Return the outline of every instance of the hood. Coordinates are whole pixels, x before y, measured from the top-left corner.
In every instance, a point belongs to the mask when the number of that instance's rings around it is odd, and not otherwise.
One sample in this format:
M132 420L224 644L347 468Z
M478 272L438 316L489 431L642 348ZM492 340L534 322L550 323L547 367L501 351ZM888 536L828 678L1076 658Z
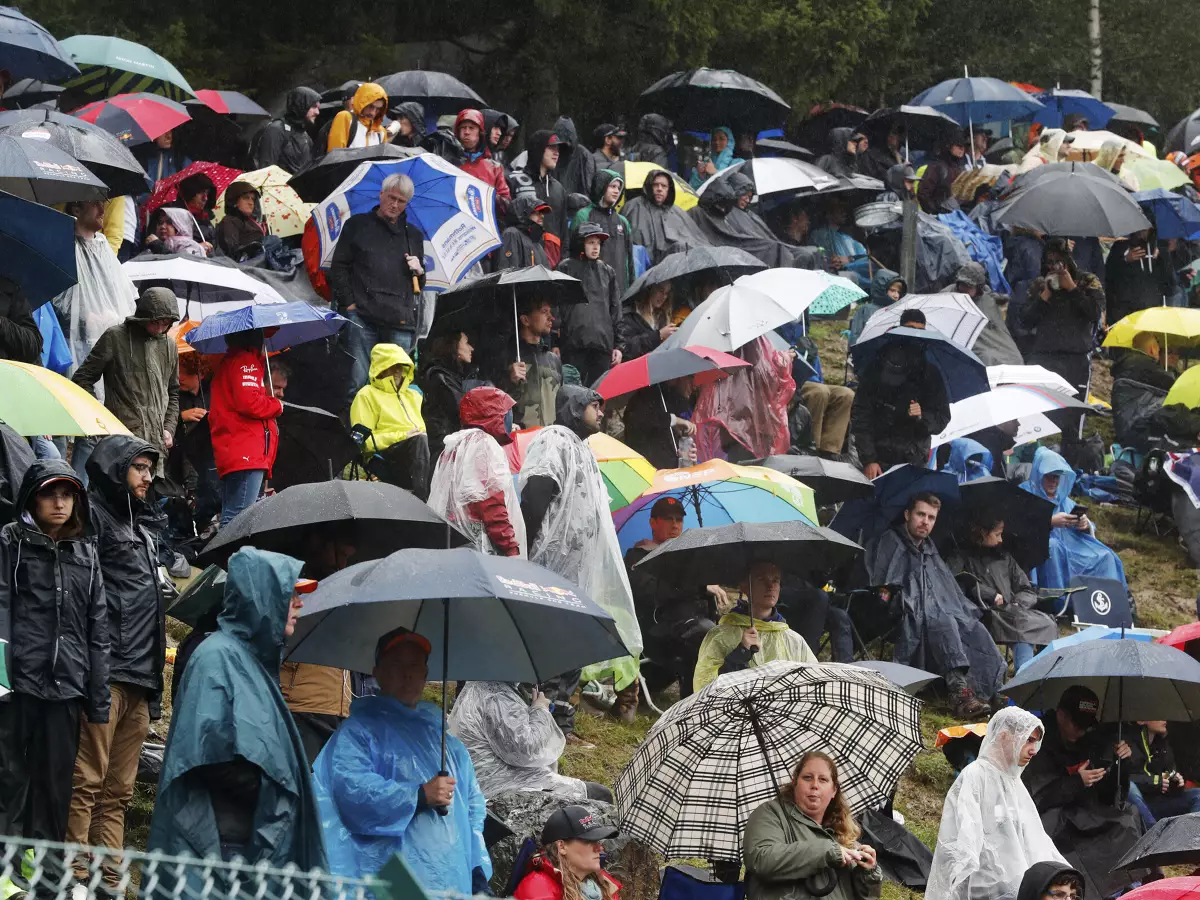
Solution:
M564 426L578 435L581 433L582 419L585 410L592 402L597 401L604 402L600 394L590 388L575 384L564 383L559 389L556 399L555 408L556 416L555 423Z
M1068 512L1075 504L1070 497L1076 478L1075 472L1062 456L1046 447L1042 446L1036 450L1029 477L1021 486L1032 493L1055 504L1055 512ZM1060 481L1054 498L1047 496L1041 481L1047 474L1060 474Z
M624 179L616 172L610 169L599 169L593 178L590 195L592 203L598 205L608 185L615 180L622 182L622 190L614 207L616 208L620 206L624 196Z
M888 169L884 180L887 188L899 198L903 198L907 195L906 185L910 179L915 179L915 173L910 163L897 163Z
M179 320L178 301L175 294L169 289L164 287L152 287L144 290L139 297L136 302L134 315L127 317L126 321L141 323L147 323L158 320L169 319L173 322Z
M97 490L112 507L124 509L127 498L135 504L142 504L129 493L127 482L128 469L136 456L146 456L157 462L160 453L152 445L137 437L124 435L112 435L101 439L96 445L86 464L86 470L89 480L89 490Z
M455 120L454 132L456 136L459 128L463 122L472 122L477 125L486 137L486 131L484 118L482 113L476 109L465 109L460 111Z
M190 211L183 207L163 206L157 211L157 215L167 218L174 227L178 237L194 238L198 227L195 218Z
M224 195L224 209L226 215L232 215L238 212L236 205L238 199L248 193L253 193L258 197L258 190L251 184L244 181L238 180L229 185L226 189Z
M217 191L214 182L206 174L197 173L180 180L177 190L177 198L180 203L186 202L186 198L194 195L202 190L208 190L208 198L205 209L210 213L215 209Z
M495 387L485 386L472 389L465 394L459 404L459 416L463 427L478 427L502 444L510 443L506 419L507 415L515 405L513 398L505 392Z
M1078 871L1066 864L1053 861L1042 861L1034 864L1025 872L1018 891L1017 900L1039 900L1046 892L1052 883L1062 875L1067 873L1075 875L1081 883L1086 883Z
M413 142L414 146L424 138L426 132L425 119L425 113L423 105L415 101L406 101L392 108L390 114L393 119L405 118L411 123L414 129L414 135Z
M670 149L671 124L668 119L658 113L647 113L640 118L638 126L638 140L654 143L665 149Z
M643 195L650 205L655 205L651 189L654 178L658 175L666 175L668 182L668 193L666 202L661 207L668 208L674 205L676 196L676 191L674 179L666 169L655 166L647 174L642 186Z
M89 519L86 492L82 481L67 462L60 460L37 460L30 465L23 478L17 496L16 508L22 513L29 511L35 494L48 482L55 480L68 480L76 486L78 496L76 501L72 519L66 528L76 534L84 534L85 524Z
M709 212L721 216L725 216L736 202L736 197L726 178L718 178L708 185L699 200L699 205Z
M978 755L978 759L985 760L1010 777L1019 778L1021 773L1019 757L1024 745L1035 730L1043 728L1041 719L1029 712L1014 705L1002 709L991 718ZM1042 745L1039 739L1038 748Z
M954 279L956 284L961 283L984 288L988 287L988 275L983 265L978 262L972 261L963 265L957 272Z
M889 269L880 269L875 274L869 287L869 301L878 306L886 306L892 303L887 293L888 287L893 283L899 281L903 287L901 298L907 293L907 283L899 273Z
M746 193L755 193L756 189L754 182L739 170L729 174L725 180L736 198L741 196Z
M285 631L291 596L303 565L301 561L283 554L247 547L234 553L228 562L223 606L218 619L218 628L246 643L256 658L270 671L278 670L285 642Z
M550 205L537 196L531 187L517 192L510 203L509 210L511 217L516 220L519 224L526 225L530 224L529 217L537 207Z
M854 134L856 129L849 127L838 127L830 130L828 136L828 144L830 153L835 156L842 157L850 155L846 149L850 139Z
M389 376L384 378L383 373L394 366L402 366L402 381L400 389L408 388L412 381L415 373L415 365L406 351L398 345L389 343L381 343L374 346L371 352L369 374L372 386L380 390L393 393L398 392L394 379Z
M572 149L578 145L578 133L575 125L572 119L568 116L560 116L556 121L553 129L559 140L568 145Z
M361 117L364 109L372 103L383 99L386 110L387 93L381 86L373 82L363 82L355 92L351 102L352 108L356 116Z
M288 92L285 103L285 119L301 124L306 121L306 114L313 105L320 102L320 94L312 88L301 86L292 89Z
M557 138L559 147L563 143L561 138L555 132L548 130L538 130L531 134L526 143L527 156L526 171L531 178L539 178L541 161L546 148L550 143L552 138Z
M969 438L959 438L951 441L950 455L943 470L956 475L960 484L982 477L991 475L994 455L987 448L978 442Z

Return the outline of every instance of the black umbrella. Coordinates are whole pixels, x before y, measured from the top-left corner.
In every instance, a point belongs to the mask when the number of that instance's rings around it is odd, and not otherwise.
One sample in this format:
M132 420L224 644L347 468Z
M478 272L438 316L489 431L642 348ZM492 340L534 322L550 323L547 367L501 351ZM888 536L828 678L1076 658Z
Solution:
M898 126L903 129L906 154L909 149L930 150L943 138L960 130L958 123L944 113L929 106L902 105L894 108L879 109L869 115L858 127L867 134L871 143L880 146L886 146L886 139L891 130Z
M764 138L756 140L755 147L758 152L757 156L765 157L778 156L794 158L810 161L815 157L813 151L786 140L773 138Z
M45 205L54 205L74 201L103 200L108 192L107 186L73 157L44 141L29 139L2 134L0 138L0 190Z
M851 105L836 102L828 104L820 104L811 108L806 117L797 127L793 136L798 143L814 149L818 156L829 152L828 134L833 128L846 127L857 128L867 119L869 114L867 110Z
M17 76L51 80L65 80L79 76L79 70L70 59L70 55L46 29L14 8L3 6L0 10L0 61L3 67Z
M874 492L872 482L864 476L860 470L845 462L827 460L814 456L784 455L772 455L759 460L751 461L747 465L758 465L773 469L796 479L813 489L818 506L837 504L848 500L870 498Z
M721 125L728 125L736 131L757 131L780 126L789 116L792 108L779 95L762 83L732 70L701 68L669 74L641 93L638 102L639 112L656 112L671 118L677 127L706 131Z
M1004 545L1022 569L1027 572L1044 562L1049 556L1050 520L1055 508L1053 503L1035 495L1004 479L989 476L961 484L959 490L962 504L958 512L956 534L963 534L968 523L982 516L993 515L1004 520Z
M921 669L889 661L863 660L853 664L859 667L866 668L880 673L890 681L912 695L916 695L925 687L939 679L938 675Z
M874 495L868 498L850 500L842 506L830 524L830 528L841 534L865 544L882 532L898 523L911 497L919 493L931 493L939 497L945 505L956 506L962 501L957 479L953 475L910 464L896 465L871 482Z
M207 615L222 604L227 573L218 565L209 565L202 573L191 581L187 586L166 608L166 614L194 628Z
M283 413L278 418L279 444L270 482L277 492L293 485L327 481L357 457L359 449L340 417L322 409L283 402Z
M125 145L112 134L103 128L76 117L46 109L28 109L0 113L0 133L45 143L73 157L104 183L112 196L137 195L147 192L151 185L143 168Z
M289 179L288 185L294 189L304 202L321 203L348 177L354 172L363 161L393 158L406 158L421 153L419 149L402 147L392 144L378 144L368 147L335 149L325 154L315 163Z
M249 545L264 549L296 554L313 526L337 526L347 531L349 540L356 546L356 558L376 558L401 547L445 547L449 543L459 547L470 541L412 494L398 487L378 482L350 482L337 480L292 486L249 507L221 529L197 558L197 564L224 563L237 549Z
M1168 132L1164 141L1164 153L1177 151L1181 151L1188 155L1200 151L1200 109L1197 109L1177 123Z
M1117 869L1132 868L1158 868L1175 865L1200 865L1200 813L1191 813L1158 820L1121 859L1113 868Z
M1090 163L1067 163L1071 171L1063 172L1053 171L1040 176L1015 186L1014 192L993 211L993 221L1000 225L1022 227L1050 235L1070 235L1080 237L1119 237L1150 228L1150 223L1136 202L1123 186L1095 176L1084 167L1103 172Z
M421 103L427 116L435 118L447 114L456 114L466 108L482 109L488 105L472 88L451 75L435 71L412 70L399 72L375 80L388 93L389 107L393 107L402 102L413 100Z
M60 86L29 78L23 78L16 82L3 93L3 105L9 109L22 109L32 107L44 103L55 103L64 89Z
M1120 124L1131 124L1143 129L1161 129L1160 125L1153 115L1141 109L1105 100L1105 104L1114 111L1114 115L1110 119L1107 127L1111 130L1113 125Z
M667 255L656 265L648 269L632 283L622 297L623 303L631 300L646 288L680 278L716 273L730 284L741 275L764 270L768 267L752 254L737 248L736 247L700 247Z

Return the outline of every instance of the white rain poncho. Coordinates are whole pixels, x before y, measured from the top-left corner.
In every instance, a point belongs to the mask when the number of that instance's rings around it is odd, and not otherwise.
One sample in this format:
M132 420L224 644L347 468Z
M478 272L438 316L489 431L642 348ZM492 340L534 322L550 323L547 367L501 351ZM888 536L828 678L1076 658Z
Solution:
M468 428L448 435L431 480L429 506L469 536L482 552L495 555L496 551L489 539L482 520L467 508L471 505L501 493L523 558L527 555L527 541L517 493L504 451L493 437L479 428Z
M550 791L572 800L587 799L586 784L581 780L557 774L557 763L565 747L565 737L548 709L531 707L511 684L499 682L468 682L455 699L449 722L450 731L464 743L474 764L476 776L485 796L490 799L505 791Z
M70 374L84 361L99 338L109 327L119 324L134 314L138 291L124 271L102 232L89 239L76 237L75 250L78 282L53 299L53 304L66 328L66 334L74 361Z
M964 769L946 796L926 896L933 900L1015 900L1025 871L1039 861L1066 862L1044 829L1032 799L1021 779L1020 752L1030 735L1043 724L1033 714L1016 707L1007 707L992 717L977 759Z

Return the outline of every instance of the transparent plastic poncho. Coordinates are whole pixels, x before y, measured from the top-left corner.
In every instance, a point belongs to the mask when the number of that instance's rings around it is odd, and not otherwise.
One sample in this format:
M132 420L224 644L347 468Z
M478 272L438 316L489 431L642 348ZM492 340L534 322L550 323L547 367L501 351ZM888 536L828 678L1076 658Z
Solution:
M523 558L528 548L518 496L504 451L493 437L479 428L469 428L447 435L432 478L428 505L470 537L481 552L495 555L496 551L489 540L483 521L469 510L470 505L501 494Z
M103 234L98 234L90 239L76 238L75 248L78 282L53 299L53 305L64 326L74 362L70 374L84 361L99 338L108 328L121 323L126 317L134 315L138 292L134 284L125 273Z

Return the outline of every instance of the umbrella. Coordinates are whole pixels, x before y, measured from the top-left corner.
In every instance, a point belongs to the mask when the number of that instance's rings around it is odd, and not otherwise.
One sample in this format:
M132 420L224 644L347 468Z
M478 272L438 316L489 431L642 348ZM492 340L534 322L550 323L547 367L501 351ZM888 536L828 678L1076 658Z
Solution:
M861 125L860 129L867 134L872 144L886 146L886 138L893 128L899 126L903 129L906 157L910 148L927 151L935 147L942 138L958 130L958 123L948 115L930 106L902 105L898 107L875 110Z
M650 353L611 368L596 381L593 388L606 400L677 378L693 375L695 384L703 385L727 376L732 369L748 365L746 361L717 350L702 346L671 347L661 346Z
M940 446L958 438L965 437L987 428L1025 419L1035 414L1067 409L1091 411L1090 406L1059 391L1033 385L1007 384L994 387L990 390L950 404L951 418L945 430L931 439L931 447Z
M1157 642L1188 652L1193 642L1200 641L1200 622L1193 622L1177 627L1163 637L1159 638Z
M278 447L271 475L271 485L277 492L293 485L326 481L359 456L359 448L339 416L322 409L283 402L282 414L276 420L279 433Z
M630 503L652 484L655 473L655 467L640 454L614 438L602 433L590 435L586 442L597 460L599 469L610 499L610 512L614 512Z
M319 203L325 200L348 178L354 173L362 162L371 160L394 159L405 159L420 154L420 150L389 144L377 144L369 147L349 148L340 148L329 151L317 162L292 177L287 184L306 202Z
M1022 384L1031 386L1048 388L1052 390L1073 395L1078 393L1077 389L1062 376L1040 365L997 365L986 367L989 384L994 388L999 385L1010 384Z
M773 156L779 156L797 158L810 161L816 157L811 150L789 141L775 138L761 138L755 141L756 150L765 151L755 155L760 158L769 158Z
M638 161L620 161L609 167L621 176L626 186L622 206L642 193L645 180L651 171L660 171L669 175L674 182L675 194L674 205L685 211L695 207L698 202L698 193L686 180L655 163Z
M931 493L937 495L945 504L957 506L961 501L960 487L954 475L907 464L893 467L873 480L874 496L868 499L856 499L845 502L830 523L831 529L864 545L878 534L890 527L899 520L911 497L919 493Z
M985 368L980 360L970 351L958 345L934 329L928 328L923 330L906 327L896 327L867 341L860 339L851 350L856 371L865 372L879 352L891 343L915 340L922 342L922 350L928 363L934 365L942 375L946 387L947 399L952 403L989 390Z
M1155 306L1136 311L1124 317L1111 326L1102 345L1106 346L1131 348L1138 333L1151 332L1172 336L1186 342L1200 336L1200 311L1184 307Z
M129 261L122 265L123 272L141 288L149 286L168 286L179 300L181 319L200 322L209 317L255 304L280 304L287 301L273 287L238 268L213 261L185 255L170 255Z
M1070 176L1085 177L1099 180L1126 191L1128 189L1118 176L1090 162L1059 162L1038 166L1015 177L1011 183L1000 192L999 199L1005 201L1043 181Z
M98 126L53 110L31 109L0 113L0 133L35 141L46 142L72 157L107 185L111 196L143 194L149 188L149 181L142 167L127 148L112 134Z
M1091 128L1102 129L1114 116L1116 111L1110 106L1083 90L1071 89L1061 89L1057 87L1039 94L1035 97L1045 106L1033 116L1033 121L1046 127L1062 128L1065 115L1078 114L1086 117Z
M1121 859L1113 868L1158 868L1177 865L1187 865L1194 868L1200 861L1200 812L1159 819ZM1190 881L1194 884L1188 889L1194 893L1200 893L1200 878L1168 879L1172 882ZM1159 884L1166 882L1153 882Z
M1176 380L1162 402L1164 406L1182 404L1190 408L1200 407L1200 366L1193 366L1184 371Z
M1018 88L994 78L965 76L940 82L917 95L909 101L909 105L931 107L948 115L962 126L968 126L975 122L1021 120L1043 109L1043 104Z
M1109 126L1121 123L1133 124L1144 129L1157 129L1161 127L1157 120L1150 113L1134 107L1110 101L1104 101L1115 113L1109 121Z
M211 162L195 162L171 176L159 180L154 186L154 191L146 205L147 215L163 205L178 200L178 188L181 182L194 175L203 174L212 182L218 195L222 194L231 183L243 175L242 171Z
M222 604L227 573L219 566L214 564L206 567L166 608L167 615L194 628L204 617Z
M523 301L534 299L546 299L555 305L587 303L587 298L581 282L569 275L538 265L517 269L511 269L464 281L445 291L438 298L431 333L436 334L456 330L475 330L485 323L498 327L508 319L508 312L511 307L515 341L519 341L518 305Z
M73 114L80 119L98 125L116 136L125 146L134 146L147 143L189 121L191 116L186 107L175 101L150 93L134 93L118 95L86 105Z
M79 75L79 71L61 44L40 24L24 15L17 8L0 6L0 63L17 78L30 78L44 81L59 82Z
M673 120L677 126L687 129L707 130L718 125L729 125L736 131L759 131L780 126L789 116L792 108L781 97L764 84L732 70L700 68L674 73L663 78L642 92L638 100L638 112L657 112Z
M169 61L143 45L116 37L89 35L76 35L62 41L62 47L68 52L81 74L62 83L65 87L76 88L93 97L108 97L123 93L149 92L166 96L179 102L195 95L184 77Z
M348 320L329 309L322 309L302 300L283 303L257 304L209 316L202 320L199 326L187 334L186 341L201 353L219 353L227 350L226 335L257 329L274 329L274 334L265 337L264 344L267 351L281 350L294 345L331 336L337 333Z
M718 273L731 283L739 276L768 268L758 258L743 250L731 247L700 247L666 255L658 264L648 269L631 284L622 297L622 302L629 301L647 288L680 278Z
M868 111L860 107L840 102L816 103L807 112L805 117L796 128L793 135L798 142L806 147L819 148L819 154L825 153L828 145L828 134L833 128L844 127L859 128L869 116Z
M1139 157L1123 163L1121 170L1122 175L1132 176L1140 190L1147 191L1159 188L1170 191L1187 184L1191 183L1187 173L1168 160Z
M236 91L203 89L195 91L195 99L185 101L185 106L193 108L202 106L220 115L231 116L240 116L252 119L263 119L270 118L270 113L260 105L241 93Z
M1188 155L1195 153L1200 147L1200 109L1197 109L1180 121L1168 131L1164 141L1163 153L1181 151Z
M961 506L954 517L955 535L966 534L966 528L973 519L993 515L1004 521L1004 546L1026 573L1044 562L1049 556L1050 520L1055 510L1054 504L1022 489L1019 485L1000 478L988 476L959 485Z
M0 274L18 283L32 308L37 308L77 282L74 219L47 207L0 192Z
M1177 239L1192 240L1200 236L1200 208L1189 198L1158 186L1153 189L1143 189L1133 194L1134 199L1153 218L1155 233L1159 239ZM1184 174L1168 162L1167 164L1182 176ZM1148 258L1147 262L1153 264L1153 258Z
M739 863L747 817L758 805L776 796L792 765L807 751L824 751L838 763L842 793L854 814L886 805L900 778L922 746L919 722L920 702L878 674L848 665L775 662L722 676L697 693L673 705L656 724L614 784L622 833L641 841L668 858L694 857Z
M108 190L106 185L73 157L43 141L16 137L10 134L0 134L0 190L21 198L49 206L78 200L103 200Z
M1117 237L1150 228L1150 223L1126 190L1117 182L1095 177L1078 163L1065 163L1058 166L1071 166L1070 171L1057 170L1026 183L998 205L993 214L993 219L997 224L1026 228L1052 235L1071 235L1085 237Z
M697 190L697 195L703 195L708 186L718 179L728 178L733 172L741 172L755 183L755 192L761 197L776 194L791 194L803 192L817 192L838 186L838 179L817 166L800 160L781 157L773 157L743 161L735 163L707 179Z
M316 529L335 529L346 534L348 541L356 547L356 559L380 558L400 547L423 547L432 548L467 545L469 540L410 492L383 482L329 480L289 487L250 506L221 529L204 548L197 558L197 565L222 564L241 547L250 545L272 551L296 553L308 533Z
M813 489L817 506L824 506L841 503L848 500L869 498L874 492L872 482L864 476L860 470L848 463L824 459L816 456L775 455L752 461L746 465L767 467L789 476Z
M456 114L465 108L483 108L488 105L474 90L453 76L438 71L410 70L395 73L375 80L387 92L390 108L404 101L415 100L421 103L427 117L435 119L443 115Z
M0 420L21 435L92 435L129 434L127 427L101 403L85 390L69 380L41 366L0 359Z
M59 96L64 91L62 87L31 78L24 78L17 81L2 94L3 106L10 110L24 109L44 104L56 104Z
M282 168L273 165L265 168L240 174L237 180L249 183L259 191L260 204L271 234L282 237L294 237L302 234L314 204L304 203L288 182L291 176ZM225 215L224 190L220 190L212 220L218 224Z
M330 265L339 235L348 216L372 210L378 203L381 184L385 178L394 173L407 174L414 182L415 192L405 211L408 222L416 226L425 237L424 252L412 248L413 255L423 255L427 290L443 291L460 282L473 265L501 244L496 217L493 187L471 176L434 154L425 153L408 159L364 162L312 213L320 238L322 266Z
M857 343L865 342L881 335L899 325L905 310L916 309L924 313L927 324L963 348L971 349L987 323L987 318L969 295L949 292L932 294L908 294L900 300L878 310L870 317L862 331Z
M1130 900L1178 900L1185 897L1194 898L1200 894L1200 877L1177 877L1163 879L1143 885L1122 895Z
M931 683L938 680L940 676L917 668L888 661L870 660L863 660L853 663L857 667L869 669L880 673L891 682L914 696Z
M1151 632L1132 629L1111 628L1106 626L1093 625L1053 641L1041 650L1033 659L1043 655L1051 655L1065 648L1092 641L1115 640L1131 640L1147 642L1152 642L1154 638Z
M716 458L700 465L681 469L658 470L650 487L631 503L616 512L613 517L622 551L626 552L639 541L650 536L649 515L655 502L666 495L679 500L684 507L684 528L716 527L741 522L761 522L772 523L800 521L815 527L818 520L813 490L805 485L772 469L734 464Z
M1200 717L1200 663L1173 647L1125 638L1121 639L1092 641L1064 648L1031 661L999 691L1026 708L1055 709L1062 691L1073 685L1082 685L1093 691L1100 700L1099 720L1103 722L1143 720L1192 721Z

